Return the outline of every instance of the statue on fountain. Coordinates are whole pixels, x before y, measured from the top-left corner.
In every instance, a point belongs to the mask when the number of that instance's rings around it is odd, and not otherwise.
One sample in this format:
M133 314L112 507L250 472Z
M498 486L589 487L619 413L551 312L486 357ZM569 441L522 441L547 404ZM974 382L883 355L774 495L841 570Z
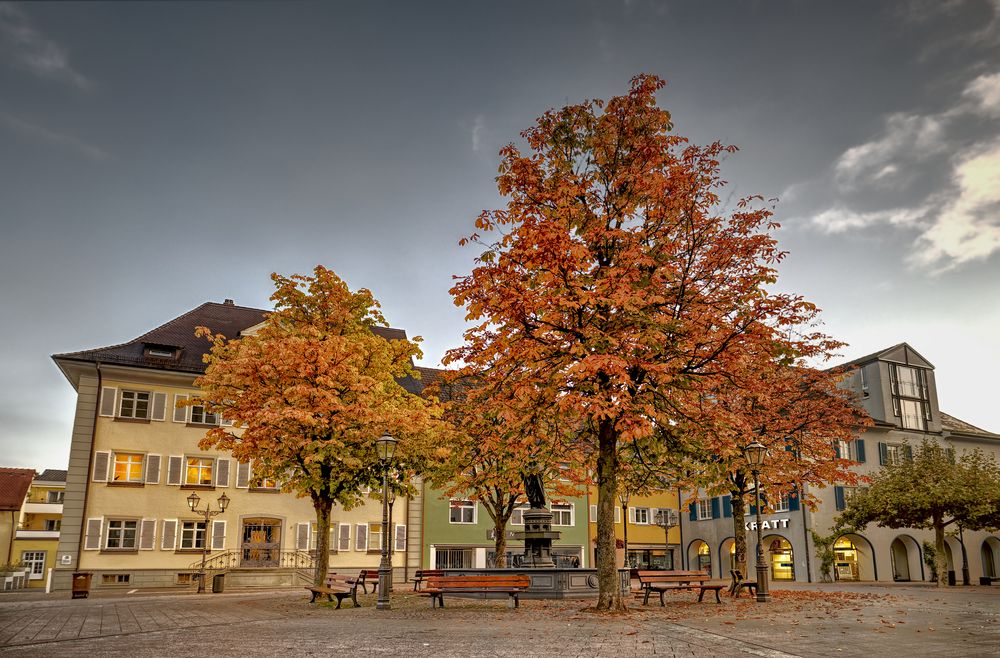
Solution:
M540 474L536 472L527 473L522 471L521 475L524 485L527 498L532 509L546 509L546 502L543 482Z
M560 532L552 530L552 512L547 508L542 477L537 471L529 472L523 470L521 474L530 508L522 513L524 531L515 535L525 543L525 551L521 563L523 567L546 568L556 567L551 554L552 541L560 538Z

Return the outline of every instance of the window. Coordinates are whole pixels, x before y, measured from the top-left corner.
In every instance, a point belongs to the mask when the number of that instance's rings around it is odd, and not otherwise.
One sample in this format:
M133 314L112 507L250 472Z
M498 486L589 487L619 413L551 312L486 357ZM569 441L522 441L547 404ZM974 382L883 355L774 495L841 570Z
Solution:
M196 405L191 407L191 423L196 424L219 425L219 414L206 412L204 406Z
M175 353L174 350L167 349L163 348L149 348L147 353L150 357L159 358L174 358Z
M868 397L870 392L869 389L869 384L866 372L863 366L860 370L860 374L862 393L862 397Z
M699 499L697 506L697 520L707 520L712 518L711 499Z
M119 417L124 418L149 419L149 409L150 393L146 392L123 390L121 394L121 399L119 413Z
M65 491L48 491L46 501L48 503L63 503L64 499Z
M135 453L114 453L114 461L113 482L143 482L143 455Z
M369 523L369 539L368 550L371 552L381 552L382 546L382 525L380 522L376 523Z
M788 493L781 493L775 502L773 509L774 512L788 512L790 509L790 502Z
M455 524L474 524L476 521L476 505L473 501L465 500L452 500L450 503L450 523Z
M183 549L201 549L205 547L206 525L205 521L183 521L182 525L181 542L180 547Z
M902 462L904 458L904 446L897 444L886 444L885 449L885 464L889 465L892 464L896 464Z
M178 573L177 575L176 584L181 585L188 585L193 583L197 574L188 572L186 573Z
M445 569L454 568L465 569L472 568L473 564L473 549L437 549L435 555L435 569Z
M44 527L46 531L59 531L61 528L61 520L57 519L49 519L45 521Z
M634 510L634 523L637 525L648 525L650 522L650 512L649 508L641 507L636 507Z
M573 504L551 504L551 511L553 515L553 526L573 526Z
M108 524L108 531L106 544L106 548L112 550L133 550L137 548L137 540L138 522L134 520L122 520L110 520Z
M35 580L43 578L44 573L46 551L23 551L21 558L21 563L30 569L29 575L29 579Z
M102 574L102 584L107 585L126 585L130 583L130 574Z
M850 443L845 440L838 440L836 445L837 457L843 459L850 459L851 457Z
M524 525L523 516L523 512L530 509L530 505L520 505L513 510L512 515L510 521L511 525Z
M930 403L928 394L927 375L923 369L916 368L894 364L889 364L893 409L894 414L900 417L903 429L926 430L926 422L931 419Z
M185 480L185 485L208 486L213 486L213 480L214 458L206 458L188 457Z

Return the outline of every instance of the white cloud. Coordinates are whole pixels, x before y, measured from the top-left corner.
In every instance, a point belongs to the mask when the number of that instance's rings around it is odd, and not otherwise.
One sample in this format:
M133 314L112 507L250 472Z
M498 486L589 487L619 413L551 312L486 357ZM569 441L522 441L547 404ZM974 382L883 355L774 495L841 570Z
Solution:
M478 153L482 146L483 132L485 128L485 117L480 114L475 117L471 131L472 151Z
M938 266L936 271L942 272L967 262L985 259L1000 249L1000 138L993 143L958 161L954 168L952 178L957 191L936 215L930 227L920 235L917 242L918 250L911 255L910 262L919 266Z
M102 149L72 136L55 132L6 114L0 114L0 120L13 130L19 133L54 146L67 147L78 152L88 158L97 161L107 160L111 156Z
M0 2L0 43L9 54L12 62L40 77L62 81L80 89L89 89L93 85L90 81L72 67L65 49L38 32L32 25L26 14L17 6L8 2Z
M926 207L908 208L895 208L884 210L861 212L854 211L842 205L838 205L815 216L811 219L812 224L827 233L840 233L855 229L859 229L882 224L888 224L896 226L911 226L918 225L930 209Z
M974 104L972 111L989 117L1000 118L1000 72L980 75L967 86L963 93L963 97L971 99Z
M876 139L847 149L836 162L834 169L837 185L846 190L854 189L861 182L884 181L898 173L900 168L893 161L922 161L941 152L945 145L944 134L944 122L940 116L897 113L887 117L884 133Z

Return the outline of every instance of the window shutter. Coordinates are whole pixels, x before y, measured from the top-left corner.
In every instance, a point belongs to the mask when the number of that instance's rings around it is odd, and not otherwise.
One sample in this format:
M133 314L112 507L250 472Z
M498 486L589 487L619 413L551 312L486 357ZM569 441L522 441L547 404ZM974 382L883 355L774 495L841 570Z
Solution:
M92 479L96 482L107 482L109 477L110 452L103 451L99 451L94 453L94 462Z
M185 394L174 394L174 401L173 422L183 423L187 422L189 407L178 407L178 402L187 400L189 396Z
M698 519L697 514L697 510L695 502L691 502L689 505L689 521L697 521Z
M339 524L339 535L338 550L342 552L349 551L350 549L350 534L351 528L350 524Z
M713 497L711 500L711 518L716 519L720 518L720 502L718 497Z
M731 518L733 516L731 500L731 495L726 495L722 497L722 511L723 517L727 518Z
M878 442L879 456L879 461L880 465L886 465L887 461L887 445L883 442Z
M177 520L163 520L163 529L161 543L161 550L173 551L175 548Z
M116 397L117 389L114 387L102 387L101 392L101 399L99 415L106 417L115 417Z
M368 528L367 524L357 524L356 527L355 550L360 551L367 551L368 547Z
M394 551L404 551L406 547L406 533L407 527L403 524L396 524L394 528Z
M165 409L167 394L160 392L154 392L152 398L152 420L159 421L165 421Z
M183 456L170 456L168 462L167 484L180 486L182 482L183 460Z
M230 460L221 458L216 460L215 479L215 486L220 487L229 487Z
M905 443L902 447L903 458L908 461L913 461L913 456L912 447Z
M789 501L789 511L798 511L800 508L800 504L798 491L794 491L789 494L788 503Z
M863 439L857 439L854 441L856 453L856 461L861 463L865 463L866 459L865 454L865 443Z
M634 507L628 507L628 522L631 524L636 524L636 511Z
M250 472L250 463L239 462L237 468L236 488L249 488Z
M840 486L834 486L835 502L835 506L837 511L842 511L846 508L845 502L844 487Z
M310 523L297 523L297 533L296 546L297 550L308 550L310 546L309 542L310 538Z
M142 519L140 529L140 537L139 546L140 550L152 550L155 546L155 537L156 519Z
M212 523L212 550L221 550L225 548L226 521L217 520Z
M597 505L589 505L589 522L597 522ZM616 510L617 512L617 507Z
M145 481L148 484L159 484L160 476L160 466L161 456L156 454L150 454L146 456Z
M90 518L87 520L85 541L84 546L84 550L99 550L101 547L103 524L103 517L99 518Z

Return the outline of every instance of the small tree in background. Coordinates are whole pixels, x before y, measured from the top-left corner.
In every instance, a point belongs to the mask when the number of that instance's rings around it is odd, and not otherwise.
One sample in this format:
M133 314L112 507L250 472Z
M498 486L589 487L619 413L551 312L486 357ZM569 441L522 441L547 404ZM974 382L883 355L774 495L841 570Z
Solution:
M938 587L945 584L948 570L945 548L945 530L954 523L971 530L1000 528L1000 517L996 511L1000 502L1000 467L994 458L977 449L963 454L957 458L953 450L943 447L939 443L925 439L910 459L904 459L885 466L872 477L869 489L850 498L847 508L838 518L837 524L850 525L862 530L871 522L891 528L915 528L932 529L935 535L934 550L934 570Z
M275 310L256 332L233 339L200 327L198 332L213 342L205 374L196 380L202 394L191 402L234 422L232 428L215 427L199 443L203 449L216 448L230 451L238 461L254 461L258 476L279 479L284 487L312 500L317 522L317 556L314 583L321 586L329 565L329 521L333 504L349 509L362 502L362 487L380 488L381 465L376 455L375 440L386 432L398 438L396 487L409 491L409 474L423 469L439 426L437 419L440 411L433 401L408 393L397 381L412 374L412 359L421 356L416 340L388 340L372 331L387 324L369 290L352 291L333 271L317 265L312 276L273 274Z

